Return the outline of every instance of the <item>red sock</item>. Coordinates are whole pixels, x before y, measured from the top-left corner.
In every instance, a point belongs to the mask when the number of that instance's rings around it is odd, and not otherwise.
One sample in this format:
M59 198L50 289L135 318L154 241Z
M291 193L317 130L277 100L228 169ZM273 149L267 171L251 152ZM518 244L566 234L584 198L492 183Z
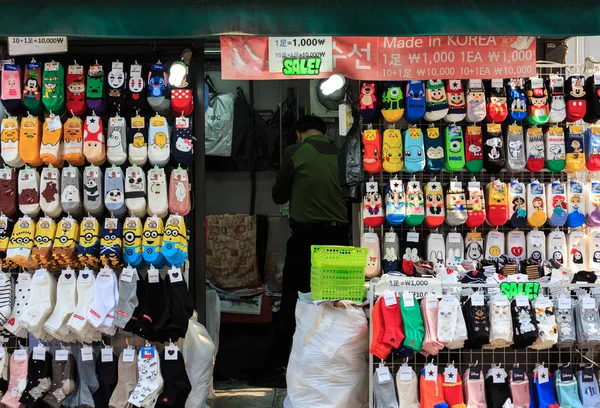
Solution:
M68 114L72 111L74 116L81 116L85 114L86 110L85 95L86 89L85 82L86 74L84 66L76 65L69 65L66 76L66 99L65 104Z
M366 172L371 173L377 173L382 171L382 139L380 131L376 129L368 129L363 131L362 139L364 148L363 151L363 167Z
M381 358L379 359L385 360L391 351L391 347L388 345L382 342L384 330L385 330L384 321L382 312L382 308L384 305L384 300L382 296L375 304L372 313L372 317L373 337L370 349L370 353L375 356Z
M456 383L443 382L443 390L444 398L446 402L450 408L465 408L465 407L462 389L462 381L459 373L456 371Z
M490 226L501 226L505 224L508 218L507 203L507 188L505 183L496 180L488 185L487 210L487 221Z
M467 195L467 213L468 217L466 223L467 226L471 228L476 228L482 225L485 221L486 216L485 207L485 201L483 191L480 187L479 189L473 188L474 189L469 188Z
M397 298L395 305L388 306L384 303L382 306L382 313L385 324L385 329L383 335L383 343L388 345L394 348L398 348L402 343L405 336L402 330L402 320L400 312L400 306Z

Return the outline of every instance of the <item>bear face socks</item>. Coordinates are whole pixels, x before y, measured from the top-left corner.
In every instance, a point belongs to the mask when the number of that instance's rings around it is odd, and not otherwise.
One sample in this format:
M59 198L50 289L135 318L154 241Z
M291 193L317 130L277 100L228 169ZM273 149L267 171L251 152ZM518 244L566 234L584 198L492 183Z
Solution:
M363 201L363 208L362 212L364 224L370 227L376 227L382 225L384 221L384 216L382 204L382 198L378 190L378 183L374 182L366 182L366 192ZM148 209L150 212L150 207L154 198L153 194L151 181L149 172L149 196Z
M402 140L400 129L385 129L383 133L383 162L382 166L384 171L391 173L395 173L401 171L404 166Z
M165 117L157 115L150 119L150 124L148 134L148 158L152 166L164 167L169 162L170 152L170 140L169 127Z
M35 114L43 113L43 105L41 99L41 86L42 76L41 63L33 61L27 64L26 64L23 77L23 85L22 98L23 104L27 109L29 111Z
M567 130L566 137L566 160L565 171L570 172L577 172L583 170L585 167L586 162L585 151L585 141L583 133L583 127L578 125L571 125L565 129Z
M483 168L483 147L482 130L480 126L468 126L467 128L465 142L465 153L466 161L465 166L467 170L472 173L480 172Z
M0 169L0 212L5 215L11 217L15 216L17 212L17 176L14 169L4 168L6 169Z
M449 125L446 129L446 143L445 164L444 166L446 170L450 172L463 170L465 164L464 139L461 126Z
M443 384L444 398L447 403L449 407L458 408L467 408L464 402L462 389L463 387L462 380L456 368L452 364L445 369L444 374L444 380Z
M109 118L109 123L106 144L106 155L108 160L111 164L120 166L128 159L127 150L126 129L125 118L118 116Z
M468 81L466 96L466 102L467 118L470 122L477 123L483 121L486 116L486 111L485 94L482 81L477 79L473 79Z
M103 126L101 118L97 116L89 116L85 119L83 134L83 153L88 162L95 165L102 165L105 161L106 156L105 149L105 145L103 131Z
M421 171L425 168L424 139L421 129L417 128L410 128L405 131L404 150L404 169L406 172L413 173Z
M104 212L103 187L102 189L103 180L103 176L100 168L97 166L91 165L93 166L88 166L84 169L83 186L83 204L85 211L96 217L100 217Z
M147 203L146 205L146 177L142 168L136 166L126 168L125 181L125 203L130 214L131 214L137 217L144 217L146 214ZM189 196L186 189L185 193L180 191L182 187L175 186L175 182L170 183L177 189L179 194L177 197L183 199L187 196L189 202ZM172 176L177 171L175 168L172 172Z
M404 187L401 181L396 178L388 181L386 185L386 209L385 213L387 222L392 226L399 226L404 222L406 206ZM373 215L369 208L373 209L372 202L370 201L376 198L371 194L367 193L369 197L365 196L365 203L368 214L363 212L363 216L370 219ZM370 222L376 220L368 220ZM370 225L365 222L366 225Z
M148 184L147 182L148 190L148 206L147 211L149 215L155 215L162 218L166 217L168 214L168 204L167 183L164 169L153 168L149 170L147 176ZM381 195L379 197L380 211L381 211ZM383 218L383 214L381 212L381 217Z
M465 94L461 80L447 80L445 82L447 98L448 98L448 113L443 119L448 123L455 123L464 120L466 116L466 101Z
M74 166L82 166L85 162L85 158L83 154L83 122L78 117L73 117L68 119L67 119L63 127L63 149L62 158L70 164Z
M39 120L35 117L32 116L22 117L19 136L18 151L20 156L26 164L35 167L42 165L42 161L40 157L40 151L42 131Z
M124 182L123 173L120 167L113 166L107 169L106 168L104 185L105 191L105 199L104 199L107 210L113 214L118 218L122 217L127 213L127 209L125 202Z
M546 199L546 195L544 189L544 184L537 181L538 180L533 180L527 187L527 211L528 215L527 222L531 227L542 227L545 223L547 218L545 201Z
M541 171L544 167L544 155L545 151L542 130L541 128L531 127L527 129L526 145L527 155L527 170L534 172Z
M19 171L18 190L18 198L19 208L22 213L29 216L34 217L38 214L40 209L39 200L39 192L40 180L38 171L30 168L26 168Z
M76 65L69 65L67 70L66 81L66 100L65 104L67 110L77 116L84 115L86 111L85 94L86 86L85 82L86 78L86 71L84 66L74 64Z
M545 135L546 145L546 168L550 171L554 173L562 171L566 167L565 150L565 137L563 128L557 126L553 126L548 128Z
M550 113L548 123L558 123L563 122L566 118L566 109L564 87L564 78L557 75L551 75L547 81L547 87L549 94L549 107Z
M436 127L429 127L427 130L427 134L425 138L426 160L426 167L429 172L439 172L444 166L444 151L442 138L440 136L440 129Z
M423 194L419 181L410 181L407 183L406 202L406 216L405 221L408 226L416 226L423 223L425 216L425 206Z
M422 119L426 111L426 96L425 81L415 80L411 80L406 82L405 99L406 97L405 107L406 105L405 116L406 120L412 123L416 123ZM362 115L362 105L361 107L361 117Z
M62 166L62 137L63 127L59 117L52 115L44 120L40 152L40 157L44 164L58 166Z
M441 183L433 181L434 182L428 182L425 187L425 204L426 212L424 220L427 227L432 228L436 228L443 224L445 218L445 214L443 192Z
M586 216L586 212L584 196L584 187L582 182L577 180L570 180L567 187L568 211L566 225L571 228L578 228L584 224Z
M585 114L587 105L586 101L585 78L583 75L573 75L568 78L565 85L566 97L567 104L566 109L566 122L576 122L583 119Z
M547 220L548 224L553 227L559 227L564 225L567 219L567 203L566 184L556 180L546 185L546 198Z
M528 106L527 121L533 125L542 125L548 122L549 117L548 96L547 90L545 88L543 79L538 77L537 77L527 79L527 91L526 93L528 101Z
M488 224L492 226L501 226L505 224L508 218L507 193L507 185L499 180L489 183L487 189L488 195L486 199L487 207L486 215Z
M380 247L379 238L377 233L371 232L363 233L361 245L362 248L368 248L367 264L365 268L365 276L370 277L375 277L379 276L380 272ZM144 239L146 234L146 231L144 231Z
M158 398L163 390L164 382L163 378L161 374L160 363L158 352L154 346L147 346L142 348L138 354L138 382L132 393L128 400L129 403L137 407L154 407Z
M492 79L489 87L486 88L487 110L486 117L488 122L501 123L506 119L508 115L506 91L504 87L503 79Z
M385 360L391 351L391 347L383 342L383 335L385 328L385 323L382 309L384 308L385 298L381 296L378 301L375 302L372 312L373 335L369 351L373 355L383 360ZM392 301L392 297L387 297L388 301ZM393 299L397 302L395 295L394 295Z
M81 174L78 167L69 166L62 169L61 186L61 203L63 210L74 217L80 217L83 213L83 208L82 197L80 189L81 181Z
M527 163L524 146L525 146L523 134L523 127L518 125L511 125L508 127L507 146L508 152L506 160L506 168L511 171L518 172L523 171Z
M426 110L424 115L424 119L430 122L434 122L442 120L448 113L448 103L444 84L442 80L426 80Z
M464 224L467 219L467 205L465 192L462 188L462 183L458 182L451 182L450 189L448 192L446 199L446 222L451 226L456 226Z
M22 167L25 163L19 153L19 137L20 133L19 126L19 120L15 117L8 117L3 119L2 118L1 135L0 137L1 141L1 155L4 162L8 165L14 167Z
M61 182L60 173L58 169L50 167L42 169L40 185L40 208L45 215L49 217L55 218L59 217L62 212L60 193L60 188Z
M134 165L142 166L146 164L148 157L148 130L145 122L145 118L137 115L131 119L131 125L129 129L127 138L128 148L129 162Z
M491 173L499 173L505 165L504 138L500 124L487 124L486 129L487 129L484 141L484 166L487 171Z
M383 105L381 111L383 117L386 122L394 123L400 120L404 113L404 101L402 89L399 83L395 82L388 82L382 96ZM176 114L181 113L182 109L177 109L173 109Z
M382 137L380 131L376 129L367 129L362 133L363 151L363 167L366 172L371 173L377 173L383 170L381 158L382 150Z

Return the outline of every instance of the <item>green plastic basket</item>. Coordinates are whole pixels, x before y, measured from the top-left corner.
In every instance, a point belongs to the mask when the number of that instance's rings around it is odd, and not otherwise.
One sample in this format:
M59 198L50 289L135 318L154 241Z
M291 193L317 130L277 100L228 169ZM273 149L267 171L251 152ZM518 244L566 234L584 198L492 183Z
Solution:
M360 269L364 272L367 263L368 249L364 248L359 248L347 246L311 246L311 262L312 266L324 269L342 269L344 270L349 268L356 269Z
M332 269L325 269L312 266L311 271L311 290L313 300L334 300L339 299L359 302L363 300L365 293L364 281L365 283L364 268Z

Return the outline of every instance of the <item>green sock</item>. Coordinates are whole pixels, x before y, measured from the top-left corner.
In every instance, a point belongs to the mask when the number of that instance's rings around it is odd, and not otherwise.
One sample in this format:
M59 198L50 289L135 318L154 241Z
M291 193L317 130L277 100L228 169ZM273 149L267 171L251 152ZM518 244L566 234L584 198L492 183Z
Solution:
M412 294L413 306L405 306L404 295L400 297L402 317L405 337L402 344L407 347L418 352L422 349L422 344L425 333L424 325L419 304L416 299Z
M65 74L63 66L57 62L50 62L45 64L42 82L42 101L48 112L51 112L58 116L63 114L65 107L65 97L64 92Z
M445 135L445 169L450 172L459 171L463 169L465 165L464 137L460 126L450 125L446 128Z

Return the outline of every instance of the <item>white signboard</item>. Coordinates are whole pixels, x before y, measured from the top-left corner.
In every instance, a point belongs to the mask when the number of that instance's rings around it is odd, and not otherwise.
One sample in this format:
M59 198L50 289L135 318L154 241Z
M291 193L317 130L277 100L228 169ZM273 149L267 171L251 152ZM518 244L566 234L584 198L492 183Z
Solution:
M332 54L332 37L320 36L306 36L304 37L269 37L269 72L282 73L284 68L284 60L300 60L301 70L306 70L305 75L316 75L315 68L320 72L332 72L332 63L333 59ZM314 61L309 61L306 59L320 59L320 62L315 66ZM305 64L303 69L301 64Z
M394 276L390 274L385 274L375 286L375 291L376 295L381 296L385 290L390 290L399 294L407 291L412 293L419 299L425 297L427 294L432 293L442 297L442 283L440 279L434 278L418 278L412 277Z
M66 53L68 50L68 41L66 36L43 36L39 37L8 37L8 50L10 56L47 54L62 53Z

